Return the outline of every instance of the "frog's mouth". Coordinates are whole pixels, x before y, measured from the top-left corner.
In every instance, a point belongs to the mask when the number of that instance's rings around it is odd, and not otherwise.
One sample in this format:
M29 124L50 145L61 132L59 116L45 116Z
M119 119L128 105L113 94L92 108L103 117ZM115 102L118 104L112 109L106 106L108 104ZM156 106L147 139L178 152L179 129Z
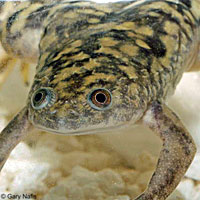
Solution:
M41 130L57 134L68 135L84 135L91 134L102 133L106 133L107 131L112 132L110 131L115 131L117 129L119 130L124 129L130 125L130 122L126 122L124 123L119 125L106 127L103 128L97 127L85 129L71 130L63 129L65 128L58 130L49 128L38 125L39 124L35 125L33 124L35 127Z

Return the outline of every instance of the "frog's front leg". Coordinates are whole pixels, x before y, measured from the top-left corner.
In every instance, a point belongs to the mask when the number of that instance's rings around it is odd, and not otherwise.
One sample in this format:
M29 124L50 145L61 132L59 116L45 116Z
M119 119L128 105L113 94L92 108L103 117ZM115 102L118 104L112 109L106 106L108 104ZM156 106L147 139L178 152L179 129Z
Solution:
M163 144L161 152L158 161L156 169L145 192L135 200L163 200L167 198L176 187L187 170L192 161L196 151L196 148L192 138L180 120L174 112L169 109L166 105L162 105L155 101L149 108L143 118L143 123L147 125L150 129L157 133L162 140Z
M2 168L8 157L10 153L13 149L27 134L31 128L32 126L28 119L28 112L26 107L25 107L14 118L3 130L0 135L0 169Z

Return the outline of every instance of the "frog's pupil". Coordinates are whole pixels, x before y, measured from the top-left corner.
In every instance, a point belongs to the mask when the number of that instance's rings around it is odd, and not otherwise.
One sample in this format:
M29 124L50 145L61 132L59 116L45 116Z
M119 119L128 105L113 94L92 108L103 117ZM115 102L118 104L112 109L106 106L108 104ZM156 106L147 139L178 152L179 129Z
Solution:
M105 94L101 93L98 93L96 96L97 103L98 102L102 104L105 103L106 99L106 98Z
M41 101L43 97L43 93L41 92L40 92L36 94L34 100L36 103L40 102Z

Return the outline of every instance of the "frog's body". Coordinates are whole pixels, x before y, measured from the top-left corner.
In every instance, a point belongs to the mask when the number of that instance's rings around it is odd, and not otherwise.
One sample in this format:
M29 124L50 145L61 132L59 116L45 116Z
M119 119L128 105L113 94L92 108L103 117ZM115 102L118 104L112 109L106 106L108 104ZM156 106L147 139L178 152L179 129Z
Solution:
M81 134L92 133L141 121L148 126L163 139L163 148L156 170L146 191L138 199L165 199L173 190L179 182L191 162L195 152L195 146L192 139L178 118L164 103L168 96L172 94L183 73L191 67L197 67L200 63L199 53L200 31L200 0L168 0L164 1L158 0L147 0L129 1L105 4L83 1L62 1L52 3L42 2L10 3L0 4L2 12L15 5L15 12L8 15L0 25L1 41L8 54L21 59L25 62L37 62L36 73L26 106L12 122L6 127L2 133L1 149L2 165L12 148L32 125L39 128L53 132L65 134Z

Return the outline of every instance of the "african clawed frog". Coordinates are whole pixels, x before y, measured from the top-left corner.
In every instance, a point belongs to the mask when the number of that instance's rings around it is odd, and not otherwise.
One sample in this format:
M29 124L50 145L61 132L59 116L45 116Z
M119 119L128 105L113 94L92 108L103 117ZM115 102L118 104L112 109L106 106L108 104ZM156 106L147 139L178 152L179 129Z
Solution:
M200 0L140 0L101 4L88 1L68 1L64 0L48 1L14 2L0 2L0 12L5 14L4 19L0 24L0 37L2 44L8 55L1 63L7 63L12 57L21 59L26 67L33 62L37 63L36 73L26 104L19 114L7 125L0 135L0 164L2 168L11 151L33 127L52 132L69 135L94 133L120 127L129 124L142 123L154 131L163 140L163 145L156 168L146 190L136 200L165 199L174 190L189 166L195 154L196 148L192 138L177 115L165 104L168 96L172 95L184 71L198 67L200 63L200 52L199 48L200 34Z

